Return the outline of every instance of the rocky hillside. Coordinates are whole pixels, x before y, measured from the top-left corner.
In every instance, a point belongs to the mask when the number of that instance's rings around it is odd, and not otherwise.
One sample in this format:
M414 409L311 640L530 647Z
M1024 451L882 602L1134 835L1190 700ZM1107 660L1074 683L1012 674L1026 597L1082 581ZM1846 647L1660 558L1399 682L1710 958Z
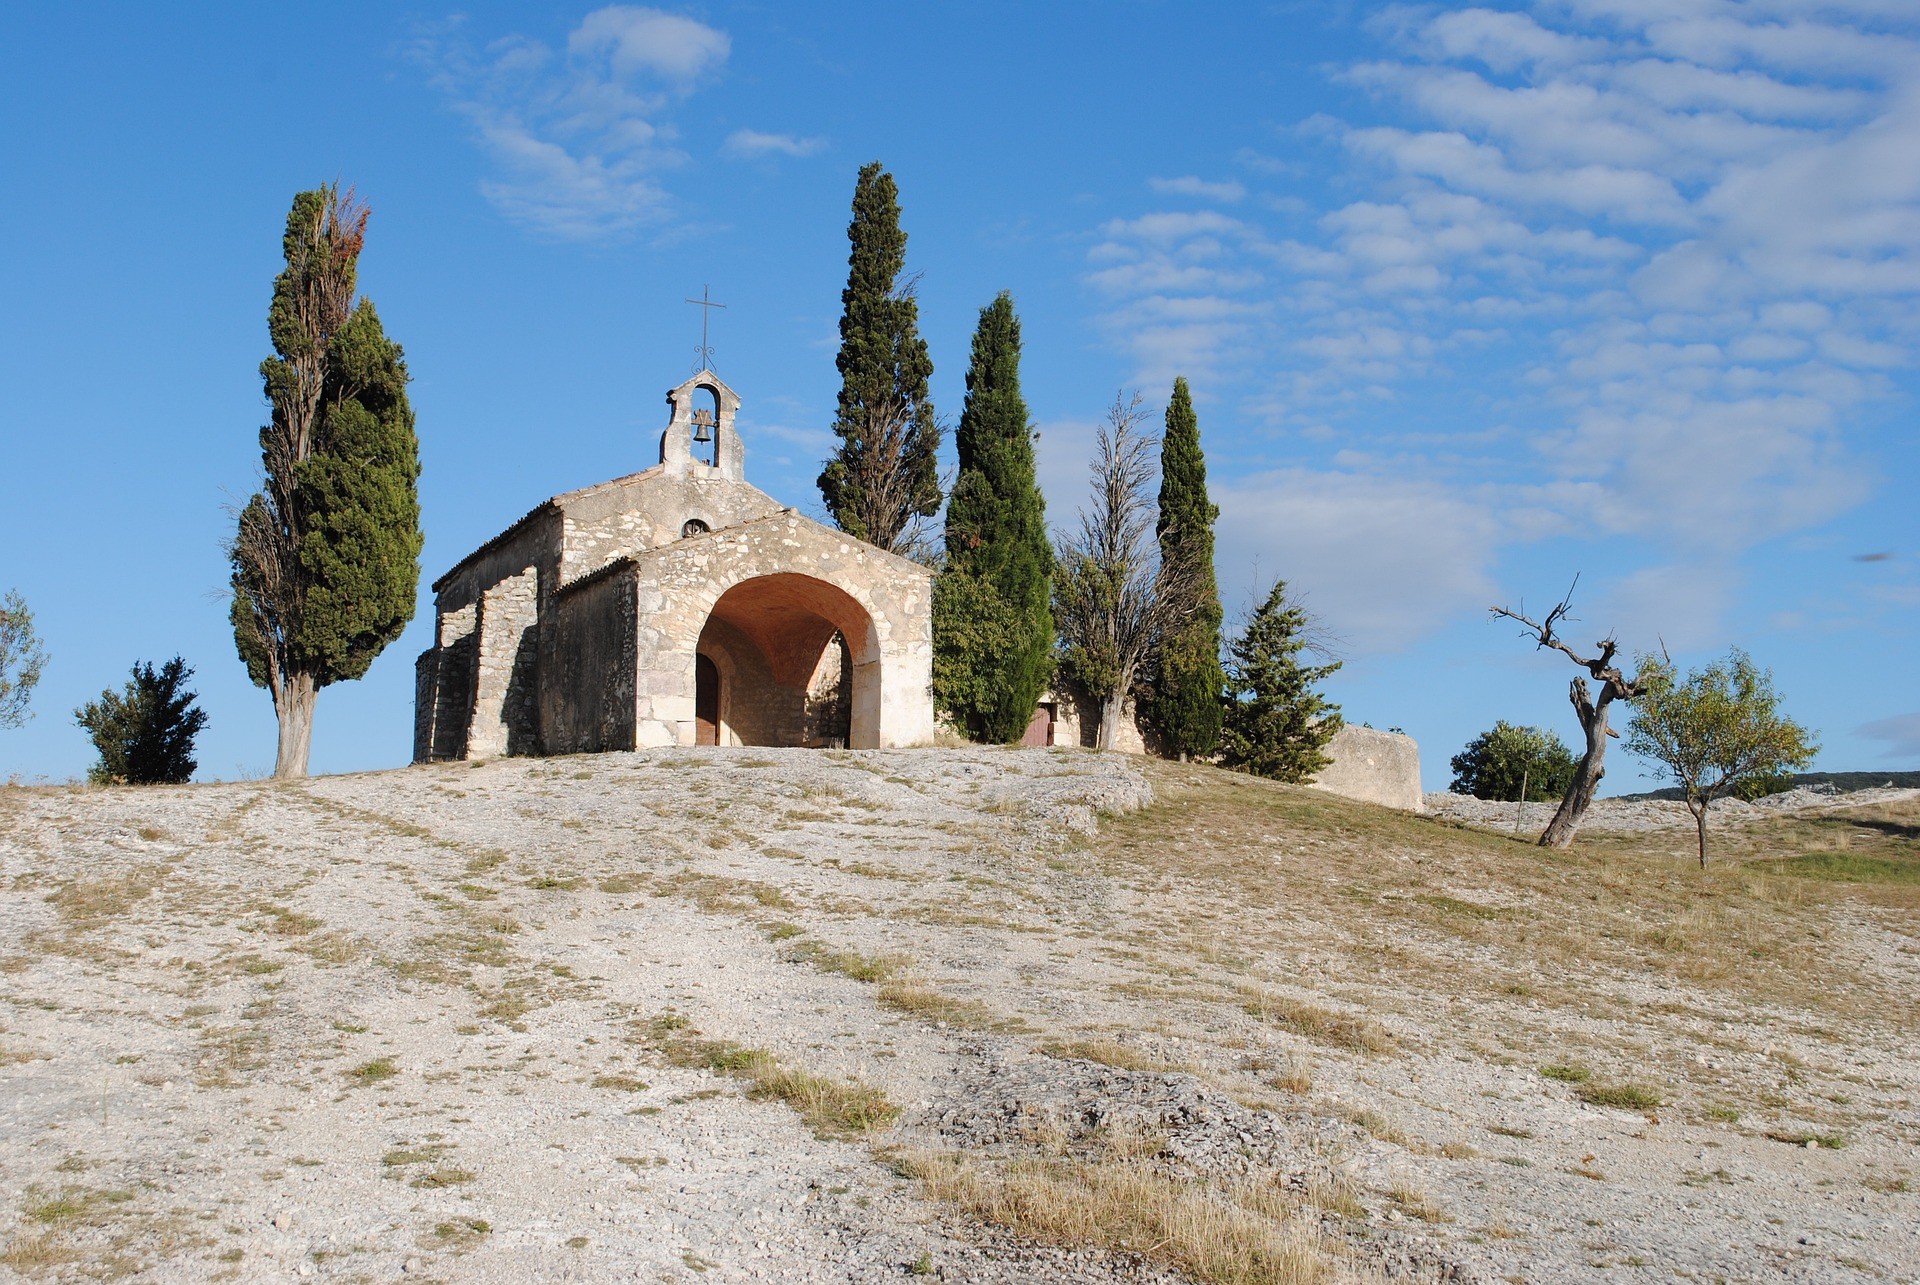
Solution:
M1730 829L1714 870L1689 869L1691 834L1675 826L1599 834L1564 856L1446 817L1413 817L1203 769L1061 750L848 752L715 750L440 765L290 784L0 790L0 1266L31 1278L581 1280L1295 1281L1365 1279L1910 1278L1919 1259L1920 809L1900 802L1758 817Z

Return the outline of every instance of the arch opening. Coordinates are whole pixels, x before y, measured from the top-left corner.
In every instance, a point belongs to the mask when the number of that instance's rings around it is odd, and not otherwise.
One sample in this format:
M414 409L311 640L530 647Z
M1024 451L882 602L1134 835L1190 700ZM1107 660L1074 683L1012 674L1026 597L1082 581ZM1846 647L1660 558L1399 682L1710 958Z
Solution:
M846 592L826 582L796 573L781 573L748 579L727 590L713 607L698 639L696 669L702 661L712 668L717 699L714 739L714 744L865 748L879 745L882 670L877 632L868 611Z

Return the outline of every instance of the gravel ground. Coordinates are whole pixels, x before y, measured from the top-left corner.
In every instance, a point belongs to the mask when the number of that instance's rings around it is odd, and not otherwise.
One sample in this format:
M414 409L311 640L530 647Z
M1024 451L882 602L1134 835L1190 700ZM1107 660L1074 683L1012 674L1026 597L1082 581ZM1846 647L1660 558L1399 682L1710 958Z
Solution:
M1771 816L1812 813L1834 808L1909 801L1920 797L1920 789L1876 789L1839 793L1802 788L1748 802L1728 797L1715 801L1709 814L1712 825L1741 824ZM1482 828L1513 829L1536 833L1544 830L1558 808L1558 801L1523 804L1487 800L1446 792L1429 792L1423 796L1428 813ZM1694 819L1683 802L1641 798L1599 798L1582 820L1582 829L1598 834L1632 834L1679 828L1692 830Z
M1792 1033L1722 1005L1717 1060L1737 1033L1799 1053L1816 1087L1846 1078L1879 1112L1845 1150L1787 1148L1747 1130L1590 1106L1520 1065L1468 1054L1491 1014L1434 1022L1389 999L1394 1052L1336 1051L1276 1033L1237 1007L1181 999L1181 975L1215 969L1207 953L1176 969L1129 947L1156 896L1096 862L1100 819L1148 805L1154 788L1127 760L1073 751L713 751L441 765L299 783L0 791L0 1273L53 1278L764 1281L1172 1281L1180 1278L1130 1256L1036 1244L929 1203L885 1160L884 1147L1006 1151L1052 1120L1073 1147L1122 1122L1155 1132L1170 1173L1215 1182L1257 1170L1302 1193L1327 1180L1348 1184L1357 1208L1323 1220L1359 1276L1467 1280L1673 1279L1920 1279L1920 1201L1900 1182L1862 1179L1912 1171L1920 1136L1914 1032ZM788 1065L880 1087L903 1111L896 1127L863 1141L818 1138L789 1107L662 1055L660 1015L705 1036L769 1049ZM880 958L975 1006L971 1018L892 1006L836 952ZM1099 1030L1176 1069L1129 1069L1042 1048ZM1914 958L1862 928L1860 949L1897 980L1920 976ZM1311 1061L1313 1088L1277 1098L1265 1082L1276 1058ZM1687 997L1627 979L1650 1006Z

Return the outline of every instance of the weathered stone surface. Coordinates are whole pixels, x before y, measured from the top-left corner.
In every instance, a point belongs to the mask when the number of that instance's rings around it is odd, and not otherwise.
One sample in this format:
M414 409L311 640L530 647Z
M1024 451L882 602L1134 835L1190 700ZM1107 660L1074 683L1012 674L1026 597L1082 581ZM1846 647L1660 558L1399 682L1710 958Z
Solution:
M924 568L802 517L744 481L744 449L734 422L740 399L710 372L703 372L668 393L672 414L655 468L549 499L437 580L437 643L416 665L415 760L470 758L507 754L579 752L697 743L890 747L932 740L930 573ZM701 701L696 655L710 660L719 688Z
M1408 735L1347 724L1336 734L1325 750L1332 761L1311 784L1316 788L1349 798L1414 812L1424 811L1417 744Z

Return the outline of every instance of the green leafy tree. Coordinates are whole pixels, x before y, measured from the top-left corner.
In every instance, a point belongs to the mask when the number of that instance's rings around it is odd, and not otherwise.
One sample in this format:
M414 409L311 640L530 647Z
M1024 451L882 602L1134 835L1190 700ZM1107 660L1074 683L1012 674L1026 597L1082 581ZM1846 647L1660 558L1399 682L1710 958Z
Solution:
M1656 765L1657 771L1680 786L1696 823L1700 867L1708 863L1708 813L1712 803L1744 782L1807 766L1819 750L1809 731L1779 713L1780 697L1774 690L1771 671L1760 670L1743 650L1734 647L1725 658L1681 678L1669 657L1640 656L1638 662L1641 692L1634 707L1626 742L1627 751Z
M29 706L32 692L41 678L47 657L33 628L32 612L18 592L10 590L0 602L0 728L20 727L33 716Z
M184 688L193 671L177 656L157 671L149 662L136 663L131 672L131 680L120 693L105 689L100 698L74 711L77 723L88 732L100 759L89 771L89 780L99 784L173 784L187 781L195 770L194 741L208 719L205 711L196 707L197 694Z
M1454 774L1451 790L1483 799L1509 801L1538 801L1563 796L1576 767L1575 757L1558 735L1548 730L1519 726L1501 720L1491 729L1480 734L1449 762Z
M253 681L270 692L280 724L275 776L307 774L315 698L321 687L360 677L413 616L419 573L418 447L402 349L387 337L371 300L354 298L368 212L350 193L328 186L295 197L282 243L287 266L275 281L268 328L275 354L260 366L271 418L259 433L265 485L242 509L231 546L232 621L237 647Z
M933 363L918 330L914 281L901 282L907 236L901 228L897 184L877 161L859 170L848 233L851 244L848 284L844 292L837 366L843 382L833 429L842 443L817 479L828 511L842 531L891 551L907 551L917 543L916 521L938 512L942 496L936 463L941 431L928 390Z
M966 400L957 429L958 475L946 514L946 560L934 589L934 699L977 741L1007 742L1019 739L1052 675L1054 631L1050 602L1051 551L1045 528L1044 501L1037 486L1033 431L1019 382L1020 326L1010 294L1003 292L981 313L973 342Z
M1265 601L1230 645L1226 673L1227 702L1220 741L1223 763L1261 776L1294 783L1309 781L1330 762L1322 750L1343 725L1338 706L1328 703L1315 686L1342 666L1339 661L1317 666L1303 663L1302 654L1308 650L1310 620L1304 608L1288 599L1286 582L1276 581Z
M1197 419L1186 379L1176 378L1161 441L1161 475L1156 532L1163 564L1189 566L1188 591L1190 599L1182 618L1161 641L1154 666L1149 714L1168 750L1184 757L1211 755L1218 746L1224 710L1225 675L1220 661L1222 613L1214 565L1214 522L1220 510L1210 500Z

